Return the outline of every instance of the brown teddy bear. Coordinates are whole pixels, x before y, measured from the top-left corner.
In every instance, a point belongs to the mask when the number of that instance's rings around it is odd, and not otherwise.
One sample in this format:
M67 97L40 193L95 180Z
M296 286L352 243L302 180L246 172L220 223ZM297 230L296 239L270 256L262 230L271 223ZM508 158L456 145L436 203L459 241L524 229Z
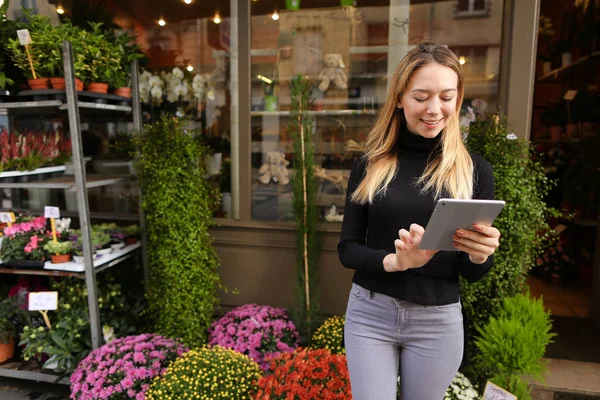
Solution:
M324 56L324 63L326 66L321 72L319 76L320 81L319 88L322 91L326 91L329 87L329 86L332 81L338 89L348 89L347 81L348 79L346 74L343 69L345 66L341 54L331 53Z
M285 158L285 154L277 151L272 151L266 153L266 162L262 165L258 171L260 175L258 179L262 184L269 184L272 180L276 183L284 185L289 184L288 171L286 167L290 163Z

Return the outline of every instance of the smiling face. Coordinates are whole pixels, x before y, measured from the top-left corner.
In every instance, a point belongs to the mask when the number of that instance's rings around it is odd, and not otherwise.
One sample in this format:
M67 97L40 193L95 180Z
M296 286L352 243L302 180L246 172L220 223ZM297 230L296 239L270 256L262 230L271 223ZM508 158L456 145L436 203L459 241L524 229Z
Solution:
M426 138L434 138L442 131L447 124L449 119L455 115L458 93L458 76L454 70L438 63L432 62L416 70L409 80L408 85L397 106L403 108L407 123L408 131Z

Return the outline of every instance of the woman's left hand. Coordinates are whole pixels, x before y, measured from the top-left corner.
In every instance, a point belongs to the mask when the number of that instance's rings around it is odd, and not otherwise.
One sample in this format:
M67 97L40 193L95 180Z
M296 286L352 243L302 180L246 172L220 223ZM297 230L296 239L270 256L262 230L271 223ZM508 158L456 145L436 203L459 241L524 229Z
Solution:
M479 224L474 224L472 230L466 230L460 229L455 232L453 244L455 248L468 254L471 261L476 264L481 264L485 262L489 256L493 254L499 245L500 232L496 228Z

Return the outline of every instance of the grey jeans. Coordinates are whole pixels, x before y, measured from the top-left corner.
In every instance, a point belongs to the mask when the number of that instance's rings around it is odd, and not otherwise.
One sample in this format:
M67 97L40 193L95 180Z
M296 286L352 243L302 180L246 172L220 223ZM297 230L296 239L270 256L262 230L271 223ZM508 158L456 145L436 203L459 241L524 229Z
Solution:
M461 362L463 353L463 329L461 307L460 303L438 306L422 306L370 291L353 283L347 307L344 337L351 383L353 400L396 400L398 372L400 367L401 395L402 400L440 400L457 372Z

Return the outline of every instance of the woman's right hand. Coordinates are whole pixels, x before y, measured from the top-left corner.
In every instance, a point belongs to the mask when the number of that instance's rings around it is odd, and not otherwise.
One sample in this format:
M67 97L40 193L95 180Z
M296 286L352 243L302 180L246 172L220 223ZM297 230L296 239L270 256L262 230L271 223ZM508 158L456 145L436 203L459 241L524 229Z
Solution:
M419 268L426 264L437 252L437 250L423 250L419 249L419 243L424 232L424 228L417 224L411 224L410 231L403 229L399 230L399 238L394 241L395 249L395 254L390 254L384 258L383 262L385 271L392 272L404 271L413 268Z

